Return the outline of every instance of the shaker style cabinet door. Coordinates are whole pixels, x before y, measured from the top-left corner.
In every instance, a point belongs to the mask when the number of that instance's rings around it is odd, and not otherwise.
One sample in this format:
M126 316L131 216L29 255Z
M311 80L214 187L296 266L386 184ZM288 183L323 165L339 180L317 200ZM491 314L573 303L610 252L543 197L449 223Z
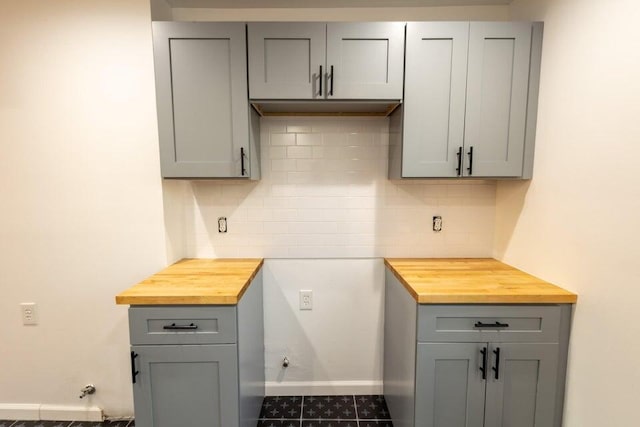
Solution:
M487 401L486 414L486 426L505 427L517 426L522 427L545 427L554 425L555 410L559 410L556 404L556 394L558 359L558 344L524 343L492 343L490 347L491 371L488 376L486 390Z
M402 99L403 91L404 51L405 24L396 22L374 23L327 23L327 67L328 99Z
M482 365L482 358L481 349L486 348L486 344L473 343L418 343L416 365L415 426L426 427L484 427L485 382L479 369Z
M470 162L464 170L464 176L491 177L517 177L522 175L526 125L532 31L532 23L510 23L472 22L470 28L465 140L465 161Z
M247 97L245 24L224 23L153 22L153 29L157 103L162 175L166 178L238 178L250 176L249 107Z
M322 23L248 23L249 86L251 99L314 99L323 98L325 94L325 88L321 88L321 80L325 70L325 51L326 43L325 38L326 24Z
M403 93L404 47L404 23L248 23L249 80L250 99L327 100L401 100Z
M136 422L137 427L238 427L238 405L237 350L235 344L221 345L131 346L135 356L133 368L138 371L133 387Z
M415 23L407 23L405 84L407 89L404 96L404 145L402 153L402 177L455 177L461 175L464 138L465 108L469 22L447 22Z

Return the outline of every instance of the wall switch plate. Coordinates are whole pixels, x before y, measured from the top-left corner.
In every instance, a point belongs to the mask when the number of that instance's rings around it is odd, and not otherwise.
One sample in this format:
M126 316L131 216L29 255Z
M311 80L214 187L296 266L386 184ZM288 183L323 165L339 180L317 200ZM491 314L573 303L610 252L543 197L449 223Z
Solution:
M312 290L300 290L300 296L299 309L302 310L312 310L313 305Z
M20 303L21 309L23 325L38 325L37 305L34 303Z

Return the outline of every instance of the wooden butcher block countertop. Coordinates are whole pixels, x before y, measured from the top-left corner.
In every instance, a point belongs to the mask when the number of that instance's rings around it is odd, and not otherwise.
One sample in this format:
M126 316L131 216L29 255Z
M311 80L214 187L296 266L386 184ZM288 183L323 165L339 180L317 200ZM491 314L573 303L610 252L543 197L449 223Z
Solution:
M219 304L232 305L237 304L243 294L263 264L263 259L183 259L126 290L116 296L116 304L141 305L172 305L195 304Z
M523 304L562 303L576 303L577 295L493 259L385 259L385 263L418 303L435 304L519 303Z

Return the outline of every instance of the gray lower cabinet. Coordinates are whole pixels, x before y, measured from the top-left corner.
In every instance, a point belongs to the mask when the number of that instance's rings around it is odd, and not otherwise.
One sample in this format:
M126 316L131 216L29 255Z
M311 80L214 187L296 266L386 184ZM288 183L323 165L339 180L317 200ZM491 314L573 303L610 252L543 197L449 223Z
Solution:
M561 427L571 307L567 304L521 305L470 305L418 304L388 268L386 274L385 305L384 392L395 427Z
M262 273L259 272L236 306L209 305L187 306L132 306L129 310L132 374L136 426L143 427L256 427L264 394L264 342L262 296Z
M174 22L153 22L153 35L161 170L163 178L244 178L259 179L259 115L249 106L247 95L246 31L244 23Z
M543 23L509 22L412 22L407 24L406 49L405 95L403 105L394 112L391 119L389 170L390 178L431 178L468 177L530 178L532 171L542 39Z
M428 427L537 426L553 426L554 410L556 402L555 392L558 355L558 344L518 343L417 343L416 383L416 425Z
M233 344L221 345L136 346L132 346L132 351L136 358L136 368L139 372L134 388L136 425L142 426L167 427L184 426L194 427L201 426L221 427L238 426L237 410L238 406L237 347Z
M396 22L342 23L270 23L248 23L249 95L252 100L331 100L401 100L403 95L404 35L405 23Z

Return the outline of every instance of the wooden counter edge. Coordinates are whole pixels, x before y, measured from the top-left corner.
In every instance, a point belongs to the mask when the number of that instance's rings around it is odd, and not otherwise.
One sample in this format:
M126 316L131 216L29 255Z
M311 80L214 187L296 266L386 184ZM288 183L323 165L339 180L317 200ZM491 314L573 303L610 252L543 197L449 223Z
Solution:
M240 300L257 274L263 266L264 262L264 258L256 258L259 262L251 273L243 286L236 296L173 296L169 295L161 296L146 296L124 295L131 287L115 296L116 305L236 305ZM178 261L172 265L188 259L194 258L186 258ZM242 261L247 259L238 259Z

